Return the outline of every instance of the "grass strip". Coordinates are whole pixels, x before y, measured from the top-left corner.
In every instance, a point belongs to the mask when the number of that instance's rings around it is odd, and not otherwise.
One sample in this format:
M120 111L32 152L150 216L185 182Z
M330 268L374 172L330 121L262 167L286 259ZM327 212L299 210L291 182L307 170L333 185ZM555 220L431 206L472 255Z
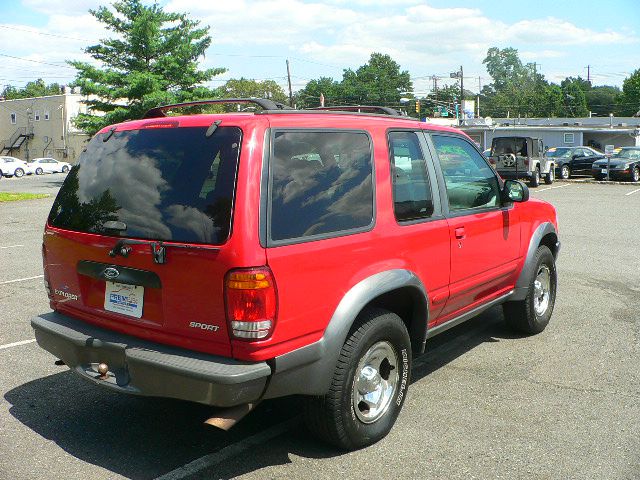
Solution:
M8 202L26 200L45 198L51 196L48 194L22 193L4 192L0 192L0 202Z

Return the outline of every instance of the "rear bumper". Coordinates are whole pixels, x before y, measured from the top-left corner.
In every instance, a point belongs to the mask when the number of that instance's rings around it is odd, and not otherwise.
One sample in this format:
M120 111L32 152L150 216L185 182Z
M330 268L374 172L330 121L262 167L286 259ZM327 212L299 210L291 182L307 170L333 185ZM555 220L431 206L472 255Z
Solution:
M497 172L501 178L506 179L514 179L527 178L531 178L533 172L527 171L518 171L518 172L510 170L497 170Z
M101 386L130 394L176 398L214 406L225 407L253 402L261 398L272 370L266 362L248 363L145 341L129 336L93 326L59 313L53 312L32 318L31 324L34 329L37 342L43 348L62 360L78 375ZM103 380L96 369L100 363L106 363L110 369Z
M609 179L617 179L628 180L632 179L632 173L631 169L626 170L620 170L611 169L609 172ZM602 179L606 178L607 174L602 172L603 168L598 168L596 169L592 169L592 176L597 179ZM606 166L604 169L606 170Z

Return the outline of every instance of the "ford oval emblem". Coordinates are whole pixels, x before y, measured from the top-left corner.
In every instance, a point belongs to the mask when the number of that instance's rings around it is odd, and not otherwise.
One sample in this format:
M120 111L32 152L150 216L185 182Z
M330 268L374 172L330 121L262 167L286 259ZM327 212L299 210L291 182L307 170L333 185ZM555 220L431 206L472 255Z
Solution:
M108 279L114 279L118 277L120 273L117 269L112 267L109 267L104 270L103 275Z

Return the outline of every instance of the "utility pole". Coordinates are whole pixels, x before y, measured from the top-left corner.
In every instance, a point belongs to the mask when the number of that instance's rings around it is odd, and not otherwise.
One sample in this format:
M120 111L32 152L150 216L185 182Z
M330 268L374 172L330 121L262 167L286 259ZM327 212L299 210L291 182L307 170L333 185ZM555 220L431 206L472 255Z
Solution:
M292 93L292 89L290 71L289 61L290 60L286 59L287 75L288 82L289 96L289 106L293 106Z
M477 115L476 113L477 118L480 118L480 104L481 84L481 78L482 77L478 76L478 86L477 105Z
M461 111L463 111L464 93L463 72L463 67L461 64L459 73L460 83L460 105Z
M587 82L591 83L590 82L590 65L587 65Z
M460 78L460 96L458 108L458 112L459 116L458 118L459 124L463 124L463 114L464 116L463 109L464 94L463 73L463 68L464 67L460 66L460 70L455 72L450 73L450 78Z

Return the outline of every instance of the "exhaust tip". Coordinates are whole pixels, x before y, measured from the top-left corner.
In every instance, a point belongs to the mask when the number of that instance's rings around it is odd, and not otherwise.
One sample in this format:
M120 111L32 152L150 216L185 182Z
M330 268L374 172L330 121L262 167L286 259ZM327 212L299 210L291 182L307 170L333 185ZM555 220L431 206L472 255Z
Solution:
M204 421L205 424L213 426L222 430L227 431L230 429L256 407L258 403L249 403L247 404L227 408L220 410L216 416L211 417Z

